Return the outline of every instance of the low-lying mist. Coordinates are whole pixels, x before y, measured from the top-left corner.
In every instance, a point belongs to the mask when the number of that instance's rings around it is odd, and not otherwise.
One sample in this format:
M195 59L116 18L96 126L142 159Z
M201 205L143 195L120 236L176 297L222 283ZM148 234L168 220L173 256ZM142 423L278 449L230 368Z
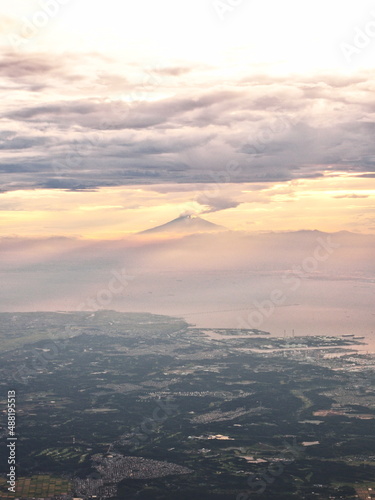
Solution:
M332 234L309 231L285 233L248 234L229 232L180 236L135 236L120 240L97 241L63 238L36 239L4 238L0 240L0 269L2 286L0 290L1 311L70 310L114 309L121 311L141 311L182 316L190 322L201 326L259 328L278 334L295 329L297 334L370 333L374 330L374 272L375 236L343 232Z

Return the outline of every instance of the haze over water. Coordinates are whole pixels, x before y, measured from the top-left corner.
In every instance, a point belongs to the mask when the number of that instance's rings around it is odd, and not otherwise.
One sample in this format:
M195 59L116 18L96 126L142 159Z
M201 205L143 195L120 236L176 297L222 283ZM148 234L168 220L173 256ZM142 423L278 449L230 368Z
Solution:
M140 311L184 317L190 323L209 328L255 328L267 331L276 336L291 335L294 328L296 335L333 335L352 334L374 338L374 259L375 237L348 233L329 234L313 232L250 234L222 231L217 233L140 235L119 240L97 241L54 238L46 240L3 239L0 244L3 259L0 264L3 286L0 290L1 311L56 310L85 310L112 309L120 311Z
M108 309L179 315L198 325L213 327L253 326L279 335L294 329L297 335L350 334L373 336L375 225L374 63L373 2L363 0L352 2L318 0L310 4L296 0L256 0L239 2L150 0L93 2L89 0L40 2L36 0L4 1L0 21L0 92L3 109L0 124L0 224L0 307L2 311ZM185 235L171 221L191 215L205 219ZM320 251L318 240L331 235L336 245L325 254L327 241ZM138 233L167 224L169 234ZM259 312L259 305L271 300L276 293L270 313ZM211 233L217 225L229 231Z

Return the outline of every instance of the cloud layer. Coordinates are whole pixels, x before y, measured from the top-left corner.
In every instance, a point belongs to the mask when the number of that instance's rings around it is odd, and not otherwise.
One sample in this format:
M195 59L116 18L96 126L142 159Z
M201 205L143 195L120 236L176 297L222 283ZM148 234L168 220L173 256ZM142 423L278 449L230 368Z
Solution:
M111 61L105 61L98 53L84 56L64 54L58 59L47 54L32 53L27 56L9 52L0 59L1 86L12 90L2 113L0 136L2 190L53 188L77 190L111 186L164 183L210 183L275 182L318 177L335 172L371 178L375 173L374 118L375 107L373 75L369 72L350 77L324 74L314 76L272 77L260 74L222 82L209 68L182 66L168 66L145 72L134 79L134 69L121 69ZM99 65L100 71L95 70L95 62Z

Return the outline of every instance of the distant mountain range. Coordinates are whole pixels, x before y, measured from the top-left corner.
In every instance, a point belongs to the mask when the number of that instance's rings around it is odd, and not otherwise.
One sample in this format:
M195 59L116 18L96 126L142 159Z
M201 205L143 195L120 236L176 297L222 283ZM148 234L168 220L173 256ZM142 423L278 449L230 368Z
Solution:
M223 226L212 223L196 215L184 215L162 225L157 226L143 231L139 234L171 233L180 234L188 234L225 231L228 230Z

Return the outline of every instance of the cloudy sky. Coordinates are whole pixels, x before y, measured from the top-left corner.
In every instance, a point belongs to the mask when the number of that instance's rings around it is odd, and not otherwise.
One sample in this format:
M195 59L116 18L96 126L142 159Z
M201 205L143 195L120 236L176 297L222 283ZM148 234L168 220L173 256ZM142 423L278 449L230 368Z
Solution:
M89 0L2 0L0 23L0 90L2 97L0 132L0 223L3 236L79 236L85 238L110 239L160 224L189 211L234 230L253 231L316 229L331 232L343 230L375 234L374 180L375 176L375 79L375 3L367 1L243 0L151 0L94 2Z

